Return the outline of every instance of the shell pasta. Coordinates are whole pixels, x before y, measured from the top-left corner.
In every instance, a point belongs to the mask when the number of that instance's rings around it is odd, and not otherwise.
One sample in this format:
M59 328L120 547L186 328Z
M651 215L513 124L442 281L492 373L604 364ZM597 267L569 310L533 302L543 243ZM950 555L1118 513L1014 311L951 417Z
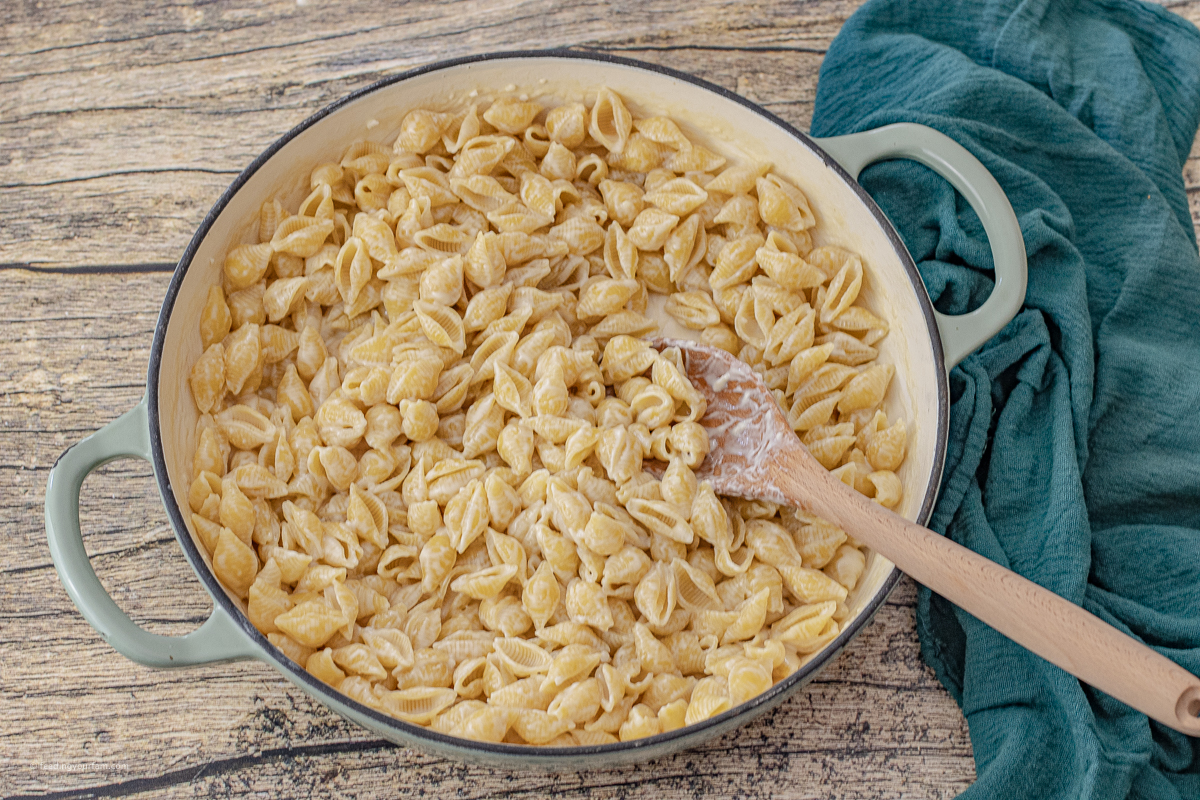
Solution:
M617 94L602 87L591 102L545 107L524 97L503 96L456 111L410 110L392 147L364 141L311 171L308 194L293 210L274 200L261 206L255 240L231 248L200 315L202 351L189 376L199 417L189 501L193 531L210 556L214 572L272 643L316 678L379 712L448 734L485 741L558 746L621 742L679 729L733 709L787 677L839 634L852 613L846 602L865 570L866 554L843 530L774 503L721 497L695 476L709 449L702 396L688 380L677 349L654 350L646 341L660 326L650 308L654 294L672 321L748 363L761 375L811 454L849 486L891 508L900 501L907 428L882 410L894 369L876 358L889 325L860 301L866 273L856 253L813 243L818 221L803 191L765 165L728 163L664 117L636 118Z

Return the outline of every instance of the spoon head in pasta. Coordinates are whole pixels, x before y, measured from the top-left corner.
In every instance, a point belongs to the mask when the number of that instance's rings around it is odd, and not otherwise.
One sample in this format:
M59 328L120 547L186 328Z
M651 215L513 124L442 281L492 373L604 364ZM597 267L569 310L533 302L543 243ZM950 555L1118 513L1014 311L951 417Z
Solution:
M779 471L823 470L818 462L805 450L770 391L751 367L724 350L689 340L663 338L652 343L656 349L678 348L687 377L708 403L700 423L708 432L710 451L696 473L697 480L710 480L715 493L784 504L784 495L776 486Z

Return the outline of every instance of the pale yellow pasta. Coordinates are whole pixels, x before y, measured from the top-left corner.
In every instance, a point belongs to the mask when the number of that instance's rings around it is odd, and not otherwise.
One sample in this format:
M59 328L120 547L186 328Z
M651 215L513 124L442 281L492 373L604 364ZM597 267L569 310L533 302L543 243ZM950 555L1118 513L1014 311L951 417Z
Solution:
M385 693L381 700L384 710L402 720L422 724L430 722L436 715L454 703L458 695L453 689L429 687L416 687Z
M529 641L514 637L506 637L501 639L497 639L494 644L495 651L504 665L516 676L527 677L539 673L544 673L548 671L553 661L553 657L540 647Z
M645 209L639 213L630 226L627 233L628 240L640 250L656 251L662 249L671 233L679 221L680 217L657 208L651 207Z
M224 293L219 286L211 286L200 320L200 330L203 347L206 349L217 343L221 342L229 332L232 324L232 319Z
M300 644L309 647L320 647L332 637L337 630L347 624L341 609L332 607L321 599L304 601L275 619L275 624L278 628Z
M333 659L333 649L325 648L309 656L305 665L306 670L315 677L334 686L339 686L346 676L344 671L337 666Z
M892 470L881 470L868 474L867 479L872 486L874 499L882 505L891 509L899 503L902 493L902 487L898 477Z
M845 385L838 403L838 411L845 414L864 409L875 409L882 401L894 371L891 364L882 364L870 367L855 376Z
M613 617L600 586L596 583L577 577L568 585L564 600L566 611L571 621L588 625L599 631L608 631L613 625Z
M697 208L709 198L706 191L687 178L673 178L660 184L645 194L645 202L656 206L669 214L680 216L686 215Z
M720 314L710 294L700 291L673 293L665 305L665 311L681 324L690 329L702 331L720 323Z
M512 728L525 743L539 745L548 744L552 746L560 746L554 741L567 732L572 725L570 720L552 715L545 711L534 709L522 709L513 716Z
M267 271L272 253L272 244L246 244L233 248L226 257L224 263L224 274L231 290L239 290L251 286L263 278Z
M200 416L188 500L193 527L223 585L245 602L249 620L291 659L350 698L401 719L465 738L537 745L605 744L650 736L713 717L762 693L838 636L852 612L846 602L865 572L866 554L843 531L822 520L768 503L723 499L694 475L708 453L704 400L684 375L679 351L652 349L651 294L666 295L665 312L705 342L737 355L759 372L811 453L845 483L890 509L900 503L908 430L883 412L894 367L875 362L889 323L860 301L868 274L856 253L813 243L821 227L802 190L764 165L728 165L665 117L635 118L617 94L601 88L590 105L505 95L456 110L412 110L404 115L393 147L361 141L309 173L309 194L293 209L274 199L262 205L252 239L231 247L199 317L202 352L188 377Z
M488 630L497 632L505 636L520 636L528 632L534 624L530 616L523 607L520 600L510 594L497 598L487 598L480 603L479 618L482 623Z
M236 329L252 324L257 325L263 324L266 319L265 309L262 302L265 292L265 281L260 281L241 290L230 293L226 298L232 319L232 326Z
M272 237L270 244L274 251L306 258L316 253L334 229L334 224L331 220L302 216L292 216L284 219L278 224Z
M230 529L226 527L222 528L213 553L213 570L222 582L241 597L246 597L258 570L257 557L253 549Z
M193 366L189 379L189 384L198 409L203 413L207 413L215 409L226 389L226 355L224 347L218 342L209 346Z
M501 97L491 105L483 115L483 119L491 125L505 133L512 134L520 133L530 126L542 108L539 104L518 99L514 97Z
M249 499L241 491L233 475L228 475L221 481L220 488L221 497L218 512L218 522L234 533L243 544L250 545L255 522L255 510Z
M207 516L196 513L191 514L191 518L198 537L206 549L210 554L214 551L222 528L215 520L216 514L215 505L206 510ZM215 499L219 504L219 495Z
M729 709L732 705L727 680L718 676L708 676L697 683L693 691L685 716L685 724L693 724L715 716Z

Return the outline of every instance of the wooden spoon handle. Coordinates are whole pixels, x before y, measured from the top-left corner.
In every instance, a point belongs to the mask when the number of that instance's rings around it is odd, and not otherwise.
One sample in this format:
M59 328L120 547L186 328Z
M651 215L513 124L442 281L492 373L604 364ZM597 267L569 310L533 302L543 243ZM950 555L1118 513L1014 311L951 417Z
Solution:
M905 573L1016 642L1087 683L1172 728L1192 736L1200 736L1200 680L1175 663L1062 597L946 538L901 517L871 501L822 471L821 477L801 468L789 471L792 475L804 472L802 481L775 473L780 489L796 501L794 505L831 521L896 564Z

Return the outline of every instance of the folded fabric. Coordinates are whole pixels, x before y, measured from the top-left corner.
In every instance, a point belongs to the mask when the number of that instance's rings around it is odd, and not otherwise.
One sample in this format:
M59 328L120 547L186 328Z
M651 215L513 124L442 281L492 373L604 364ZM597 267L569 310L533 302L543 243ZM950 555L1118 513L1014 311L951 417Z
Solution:
M847 22L823 61L812 127L815 136L836 135L907 120L934 127L966 146L999 180L1019 217L1030 261L1025 307L1005 329L951 372L950 447L933 529L1063 595L1200 675L1200 262L1181 171L1200 122L1200 31L1161 8L1127 0L995 2L872 0ZM1071 677L924 589L916 618L924 656L962 708L969 724L978 778L963 798L1200 798L1200 741L1172 731ZM981 303L992 287L990 246L975 214L947 183L914 162L889 161L864 170L860 180L898 227L939 310L959 314Z

